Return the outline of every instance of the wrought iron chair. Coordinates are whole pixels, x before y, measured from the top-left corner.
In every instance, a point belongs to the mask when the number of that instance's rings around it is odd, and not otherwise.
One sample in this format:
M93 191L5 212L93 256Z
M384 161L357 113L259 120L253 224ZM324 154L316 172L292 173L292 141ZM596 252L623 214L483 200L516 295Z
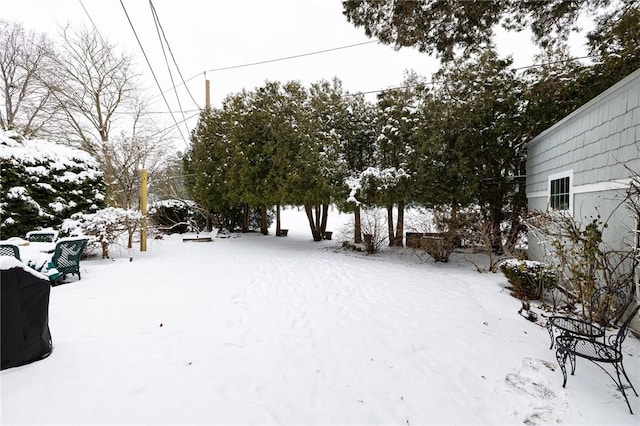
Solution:
M15 245L11 244L0 244L0 255L3 255L12 256L21 261L19 248Z
M52 258L52 262L58 271L63 274L61 278L63 279L68 274L77 274L80 281L81 277L79 264L88 240L86 239L75 239L71 240L66 240L58 241Z
M563 387L565 387L567 379L566 362L568 357L571 367L571 375L575 374L576 356L591 361L603 370L616 384L625 399L631 414L633 413L621 379L621 373L637 397L638 394L625 371L623 364L623 359L622 344L628 332L631 322L640 309L638 304L622 325L616 334L608 337L605 342L596 341L586 337L582 337L568 334L561 335L556 338L556 358L563 374ZM616 376L615 377L600 364L612 364L615 370Z
M619 318L627 306L628 296L624 289L617 287L605 286L594 290L589 302L587 319L583 320L578 318L565 316L553 316L548 319L547 324L547 328L551 339L550 350L554 345L555 330L563 334L568 334L575 335L592 339L604 338L606 328L612 325L611 323Z

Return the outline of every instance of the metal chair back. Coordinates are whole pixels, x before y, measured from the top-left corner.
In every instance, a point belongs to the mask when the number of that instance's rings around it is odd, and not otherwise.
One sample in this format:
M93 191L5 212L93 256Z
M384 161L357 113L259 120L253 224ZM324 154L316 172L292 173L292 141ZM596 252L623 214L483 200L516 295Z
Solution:
M622 353L622 344L626 337L632 321L640 309L640 304L638 304L624 322L621 326L616 334L611 335L607 338L607 342L609 346L617 348L620 353Z

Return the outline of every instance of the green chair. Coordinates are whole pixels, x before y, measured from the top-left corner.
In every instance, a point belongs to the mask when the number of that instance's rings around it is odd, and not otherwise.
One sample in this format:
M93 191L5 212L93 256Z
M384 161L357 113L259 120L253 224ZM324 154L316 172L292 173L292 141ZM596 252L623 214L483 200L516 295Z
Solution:
M45 230L29 231L26 235L26 239L30 242L55 242L58 238L58 231L50 229Z
M51 261L56 269L62 274L62 280L68 274L77 274L79 279L81 279L79 264L88 240L86 239L66 239L57 242L53 256Z
M0 255L3 255L12 256L21 261L19 248L15 245L11 244L0 244Z

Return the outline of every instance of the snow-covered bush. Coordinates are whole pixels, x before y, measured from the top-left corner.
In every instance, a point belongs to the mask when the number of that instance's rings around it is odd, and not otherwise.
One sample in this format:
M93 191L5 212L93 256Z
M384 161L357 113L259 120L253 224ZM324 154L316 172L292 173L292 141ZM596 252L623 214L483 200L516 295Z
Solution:
M195 231L199 231L205 228L206 222L201 210L194 201L186 200L171 199L157 202L152 205L148 212L148 218L152 224L161 230L168 230L181 233L191 230Z
M25 139L14 131L0 131L0 185L2 196L0 203L0 231L3 238L14 236L23 236L28 231L45 227L58 227L64 219L78 212L89 213L105 206L105 186L102 173L97 162L86 152L46 140Z
M557 275L554 269L548 265L540 262L528 260L509 259L500 264L500 269L503 273L512 287L512 292L514 296L522 300L541 299L545 292L549 290L555 286L557 281Z
M125 233L130 233L141 225L143 217L141 212L110 207L98 211L92 214L75 214L69 219L65 220L62 226L63 231L69 233L78 233L88 236L95 237L100 244L102 249L102 258L109 258L109 248L119 237Z

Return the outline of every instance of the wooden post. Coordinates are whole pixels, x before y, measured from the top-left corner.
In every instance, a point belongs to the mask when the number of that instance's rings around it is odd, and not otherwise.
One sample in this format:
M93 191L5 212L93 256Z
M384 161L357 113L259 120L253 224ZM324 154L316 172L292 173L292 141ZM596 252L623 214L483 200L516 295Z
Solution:
M147 251L147 170L142 168L141 172L140 203L140 208L142 216L142 225L140 239L140 251L143 252Z
M211 106L210 103L210 82L207 78L205 81L205 106L207 110L209 110Z

